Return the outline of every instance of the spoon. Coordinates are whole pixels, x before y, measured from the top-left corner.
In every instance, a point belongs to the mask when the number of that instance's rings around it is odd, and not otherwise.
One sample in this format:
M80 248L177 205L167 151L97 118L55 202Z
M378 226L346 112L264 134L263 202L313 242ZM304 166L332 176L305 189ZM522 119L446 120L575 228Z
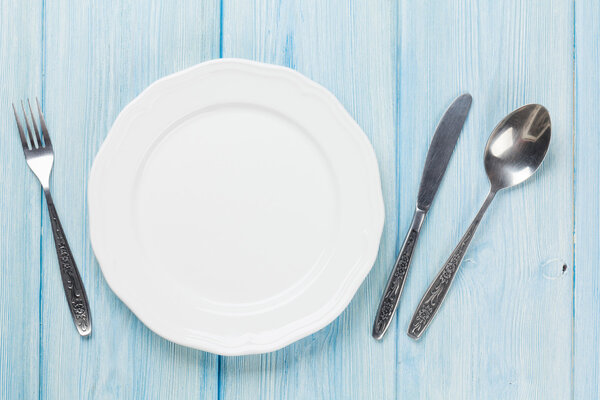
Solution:
M504 118L494 129L487 142L484 155L484 165L491 187L488 195L473 221L421 300L413 316L409 326L408 335L418 340L429 325L436 314L447 293L474 234L484 214L498 191L518 184L531 177L541 164L547 152L551 136L551 123L549 114L546 108L538 104L529 104L517 109Z

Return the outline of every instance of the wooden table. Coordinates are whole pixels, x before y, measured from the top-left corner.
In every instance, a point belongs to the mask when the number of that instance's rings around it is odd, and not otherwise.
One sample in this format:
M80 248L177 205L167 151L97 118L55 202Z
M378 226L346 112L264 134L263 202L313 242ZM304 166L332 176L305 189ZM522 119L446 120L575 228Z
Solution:
M599 153L600 149L600 3L593 0L420 1L336 0L68 1L0 0L0 398L5 399L263 399L450 399L597 399L600 395ZM154 80L200 62L219 57L240 57L289 66L333 91L370 138L379 161L386 211L386 224L378 260L347 310L327 328L282 350L262 356L221 357L172 344L149 331L108 288L90 246L87 222L86 185L93 159L120 110ZM549 154L540 171L527 183L499 195L479 229L441 313L420 343L405 334L411 314L427 286L464 231L485 196L488 185L481 158L488 135L499 120L512 109L532 101L546 105L552 116L552 140ZM456 95L468 91L474 96L473 107L421 236L396 320L382 343L372 340L369 331L379 298L411 216L427 148L443 110ZM49 222L40 187L24 162L10 106L12 101L39 96L51 131L56 157L53 178L54 198L87 287L95 331L89 340L78 337L64 299Z

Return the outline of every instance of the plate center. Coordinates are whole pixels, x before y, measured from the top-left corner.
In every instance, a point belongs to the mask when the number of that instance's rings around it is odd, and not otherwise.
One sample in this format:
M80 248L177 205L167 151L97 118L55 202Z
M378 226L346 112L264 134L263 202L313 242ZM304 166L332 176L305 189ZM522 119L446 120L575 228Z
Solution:
M339 208L337 191L332 170L320 148L308 132L295 123L273 110L242 104L227 104L190 115L163 133L141 166L134 190L132 213L146 260L164 279L195 298L215 303L243 306L273 300L297 287L312 271L325 263L335 238Z

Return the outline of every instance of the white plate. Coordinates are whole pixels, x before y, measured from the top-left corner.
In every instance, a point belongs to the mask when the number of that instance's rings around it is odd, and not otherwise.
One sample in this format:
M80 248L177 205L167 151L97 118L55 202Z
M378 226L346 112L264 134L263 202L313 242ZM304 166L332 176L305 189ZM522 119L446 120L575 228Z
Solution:
M377 161L366 135L329 91L291 69L242 60L225 59L207 62L162 79L151 85L121 112L97 156L90 175L88 193L90 233L93 248L107 282L120 299L154 332L176 343L224 355L237 355L273 351L321 329L337 317L346 307L376 259L384 220L384 212Z

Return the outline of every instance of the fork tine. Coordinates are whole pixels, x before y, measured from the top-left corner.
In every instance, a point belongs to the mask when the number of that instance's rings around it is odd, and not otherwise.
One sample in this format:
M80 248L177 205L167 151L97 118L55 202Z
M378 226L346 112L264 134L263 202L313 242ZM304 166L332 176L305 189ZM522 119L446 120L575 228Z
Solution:
M27 99L29 109L31 117L33 127L35 134L36 139L39 147L43 147L43 146L35 119L34 115L32 111L31 105L29 99Z
M21 141L24 151L29 150L29 148L25 134L19 118L15 107L14 102L12 105L17 125Z
M51 146L51 142L42 111L37 97L36 96L36 100L40 121L41 129L43 136L45 146Z
M23 101L21 101L22 109L26 127L29 135L29 139L31 146L32 150L37 148L37 146L34 140L33 133L28 121L27 114L24 107Z

